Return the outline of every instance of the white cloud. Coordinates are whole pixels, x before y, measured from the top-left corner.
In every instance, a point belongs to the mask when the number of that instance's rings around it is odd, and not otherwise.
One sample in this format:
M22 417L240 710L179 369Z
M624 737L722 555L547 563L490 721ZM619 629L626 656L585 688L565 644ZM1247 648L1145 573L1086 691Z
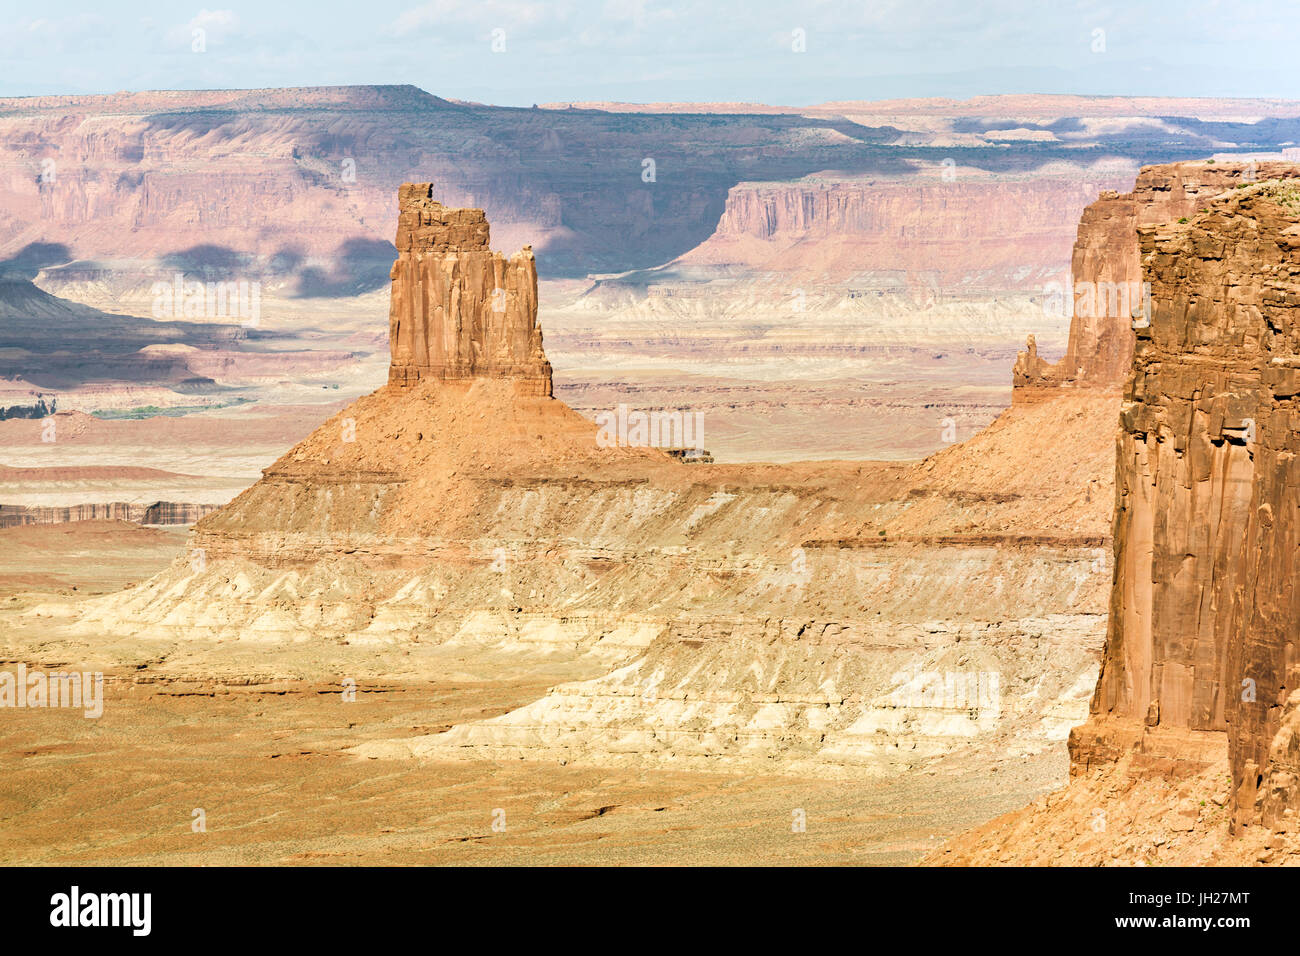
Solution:
M567 4L546 3L541 0L487 0L472 3L459 0L433 0L424 4L404 11L383 29L383 34L392 37L407 37L433 32L451 25L476 24L507 28L514 26L529 26L545 22L551 23L568 18L572 11Z

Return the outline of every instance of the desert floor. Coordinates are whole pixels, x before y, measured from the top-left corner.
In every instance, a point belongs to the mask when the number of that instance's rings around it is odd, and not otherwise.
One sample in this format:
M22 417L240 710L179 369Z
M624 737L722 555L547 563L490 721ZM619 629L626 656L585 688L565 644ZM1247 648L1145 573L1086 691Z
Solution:
M358 660L318 661L304 645L224 650L217 669L204 649L117 644L106 634L102 646L69 649L23 611L119 588L161 569L181 548L185 533L101 521L0 530L0 665L103 667L107 705L98 720L71 709L0 709L0 764L7 768L0 794L0 862L8 864L507 864L907 864L958 832L1027 803L1060 775L1058 755L1035 760L1010 772L913 777L891 781L806 779L780 775L670 772L524 762L446 763L360 758L347 750L368 741L435 733L461 720L492 716L539 697L550 682L544 677L473 683L419 679L419 662L400 650L357 649ZM348 673L360 673L355 701L345 701L337 683L302 675ZM195 832L195 810L203 810L205 832ZM800 810L807 830L794 832Z

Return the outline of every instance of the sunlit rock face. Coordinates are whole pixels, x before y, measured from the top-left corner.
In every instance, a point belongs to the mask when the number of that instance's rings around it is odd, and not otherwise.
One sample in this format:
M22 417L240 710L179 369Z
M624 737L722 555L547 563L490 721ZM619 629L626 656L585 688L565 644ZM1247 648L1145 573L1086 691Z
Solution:
M1135 357L1121 416L1116 473L1115 566L1106 654L1089 724L1074 735L1075 768L1087 768L1133 748L1172 759L1199 760L1206 735L1226 731L1236 827L1300 806L1297 790L1296 703L1291 694L1300 675L1294 649L1300 639L1300 602L1295 589L1300 508L1300 407L1300 185L1278 180L1231 190L1190 220L1139 230L1143 277L1152 285L1151 325L1137 328Z
M1130 369L1135 339L1134 326L1149 322L1149 291L1144 287L1137 229L1194 215L1218 195L1241 184L1300 176L1300 168L1287 162L1235 163L1185 162L1143 168L1131 193L1105 192L1083 211L1073 251L1069 287L1062 286L1061 304L1072 317L1066 355L1054 364L1041 359L1032 338L1019 356L1013 372L1013 401L1030 402L1056 394L1054 389L1074 387L1121 389Z
M479 378L506 378L518 381L529 393L549 397L552 393L551 367L545 356L537 316L537 280L535 260L530 246L508 259L489 248L489 225L482 209L448 209L434 199L432 183L403 184L399 192L399 221L395 243L399 255L391 270L392 288L390 311L390 384L411 385L423 379L460 380Z

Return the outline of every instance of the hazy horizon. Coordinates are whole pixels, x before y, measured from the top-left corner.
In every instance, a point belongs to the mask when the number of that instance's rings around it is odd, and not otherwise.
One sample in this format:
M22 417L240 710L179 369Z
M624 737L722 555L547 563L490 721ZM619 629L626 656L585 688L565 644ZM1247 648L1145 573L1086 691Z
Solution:
M86 0L70 0L55 14L36 17L14 5L0 22L0 53L12 67L0 81L2 96L101 94L127 90L185 90L411 84L441 97L509 106L558 101L739 102L800 106L829 101L932 97L960 99L997 94L1218 97L1292 99L1300 96L1289 38L1300 23L1300 9L1279 0L1193 2L1170 15L1167 5L1145 1L1119 6L1086 0L1061 7L1011 0L978 7L950 0L875 3L868 6L831 2L672 5L636 0L543 3L532 0L488 0L470 7L447 1L375 0L362 10L337 0L309 4L296 0L267 9L238 6L182 11L158 0L132 0L110 15Z

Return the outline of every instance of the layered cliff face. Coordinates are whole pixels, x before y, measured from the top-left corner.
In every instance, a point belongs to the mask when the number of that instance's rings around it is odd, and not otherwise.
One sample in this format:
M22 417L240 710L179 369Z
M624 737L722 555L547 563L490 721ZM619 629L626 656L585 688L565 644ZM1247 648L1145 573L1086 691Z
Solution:
M1148 728L1228 732L1237 824L1255 819L1257 786L1271 770L1270 750L1276 731L1291 713L1288 698L1297 676L1290 649L1300 637L1300 608L1294 588L1300 517L1300 473L1296 468L1300 346L1300 186L1272 180L1217 201L1190 224L1141 229L1142 260L1155 305L1150 329L1138 329L1138 345L1121 421L1117 466L1116 569L1105 663L1093 703L1096 724L1080 732L1075 743L1075 761L1086 766L1109 737L1103 729L1110 720L1134 722ZM1296 799L1290 792L1270 795L1270 817Z
M1061 387L1086 387L1119 390L1128 375L1133 352L1135 329L1149 322L1149 291L1144 287L1137 234L1138 227L1170 222L1193 215L1217 195L1240 184L1297 175L1296 167L1288 163L1226 163L1196 162L1143 167L1131 193L1105 192L1082 212L1071 257L1070 277L1047 295L1053 307L1062 302L1071 321L1066 353L1057 364L1042 360L1031 337L1013 368L1013 402L1037 401Z
M92 96L0 98L0 260L34 243L61 244L74 260L180 260L191 268L299 273L305 293L347 294L380 287L397 185L417 177L437 179L446 202L485 208L493 217L498 241L510 249L529 241L544 253L548 276L615 272L661 265L707 240L717 224L729 189L743 182L790 182L812 175L853 179L901 175L946 159L1001 175L1047 166L1073 167L1096 149L1134 163L1204 153L1229 134L1249 149L1272 149L1295 136L1290 122L1257 122L1258 117L1295 118L1300 107L1284 102L989 97L977 102L841 103L806 109L661 104L661 110L519 109L450 102L407 85L263 90L163 91ZM1197 117L1232 117L1232 130L1210 130ZM1072 228L1076 210L1062 205L1054 229ZM910 269L923 269L932 256L910 260ZM1028 125L1039 142L1020 142ZM313 272L339 270L323 283ZM967 183L961 175L950 189L959 193Z
M1300 597L1296 594L1300 528L1300 183L1278 178L1228 191L1185 222L1139 228L1142 276L1152 287L1151 325L1140 328L1120 421L1116 467L1115 561L1105 655L1088 722L1070 734L1073 783L1063 796L961 839L955 851L962 862L1027 859L1056 862L1154 856L1168 862L1277 860L1297 854L1294 820L1300 806L1299 694ZM1028 829L1061 831L1076 830L1053 849L1015 850L1012 841ZM1153 801L1168 813L1162 821L1139 806ZM1168 856L1175 834L1187 848ZM1101 822L1085 829L1085 814Z
M551 367L543 352L541 330L537 320L537 274L531 246L509 259L489 249L489 226L482 210L448 209L432 198L432 183L404 184L399 191L399 222L395 243L399 255L390 272L393 284L390 302L390 384L411 385L425 378L448 380L497 377L514 379L534 394L549 397L552 393Z
M498 240L513 249L527 241L546 251L550 274L577 275L659 265L704 240L715 224L727 189L740 179L799 175L826 168L876 169L882 164L875 145L895 134L858 127L850 138L834 131L840 122L792 115L717 117L618 116L589 110L528 110L449 102L410 86L140 93L0 100L0 154L9 173L0 178L0 260L33 243L61 244L71 259L179 261L185 268L299 275L304 294L348 295L379 287L398 185L418 177L438 180L444 201L485 208L492 214ZM642 181L643 159L657 160L660 176Z
M116 502L55 507L0 505L0 527L12 527L31 524L53 524L73 522L104 520L124 521L146 525L187 525L216 510L217 505L159 501L149 505Z
M718 265L844 282L869 274L897 274L946 294L1039 289L1067 260L1078 215L1101 188L1120 185L1136 167L1119 164L1119 168L1069 170L1058 176L992 176L980 170L946 169L910 179L831 183L743 183L730 190L715 234L678 261L688 265Z

